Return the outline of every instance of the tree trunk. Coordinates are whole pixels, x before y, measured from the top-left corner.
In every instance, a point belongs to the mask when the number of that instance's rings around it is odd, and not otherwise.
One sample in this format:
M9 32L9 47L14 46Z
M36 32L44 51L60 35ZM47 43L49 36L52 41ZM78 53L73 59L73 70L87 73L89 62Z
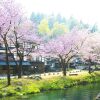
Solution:
M10 85L11 85L11 81L10 74L10 69L8 65L7 67L7 84Z
M63 76L66 76L66 63L64 58L63 60L63 58L60 54L59 57L60 59L59 60L60 66L61 64Z
M89 74L91 74L91 59L89 59Z
M66 67L64 63L62 66L63 76L66 76Z
M6 60L7 73L7 84L10 85L11 85L10 70L9 64L8 53L8 46L7 42L6 37L4 38L5 48Z
M67 70L63 69L63 76L66 76L66 71Z
M18 73L18 78L22 78L22 61L24 60L20 60L19 64Z
M91 74L91 65L89 65L89 74Z
M22 78L22 68L23 67L19 66L18 74L18 78Z

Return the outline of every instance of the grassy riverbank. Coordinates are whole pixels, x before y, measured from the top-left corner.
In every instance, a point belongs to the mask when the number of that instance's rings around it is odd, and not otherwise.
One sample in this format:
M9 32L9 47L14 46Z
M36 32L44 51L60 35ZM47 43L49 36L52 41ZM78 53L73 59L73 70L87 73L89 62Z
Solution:
M77 86L81 84L85 84L92 83L100 82L100 72L95 72L91 74L85 73L80 74L76 76L69 76L63 77L59 76L55 76L48 78L50 77L41 80L25 79L12 79L12 82L10 86L6 86L6 80L4 79L0 80L0 97L6 96L21 95L29 94L38 93L44 91L58 89L68 89L66 88L71 87L77 85Z

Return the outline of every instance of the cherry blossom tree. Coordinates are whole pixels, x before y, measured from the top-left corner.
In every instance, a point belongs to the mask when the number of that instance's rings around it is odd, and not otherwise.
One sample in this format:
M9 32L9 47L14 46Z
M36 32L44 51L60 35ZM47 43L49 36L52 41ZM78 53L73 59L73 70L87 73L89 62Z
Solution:
M8 48L9 50L8 41L8 34L10 31L10 30L15 22L16 21L17 23L17 19L18 20L20 15L20 11L18 7L14 2L13 0L8 0L10 1L6 0L1 0L0 3L0 38L3 43L5 47L6 60L7 68L7 73L8 85L10 85L10 73L9 62L8 55L9 51Z
M20 23L19 24L19 25L15 27L14 28L13 32L11 33L14 33L9 36L11 41L14 45L15 46L15 50L12 51L17 53L17 55L18 59L14 60L17 61L15 60L19 61L19 64L16 63L16 64L18 67L18 78L21 78L22 74L21 76L22 72L22 62L23 62L25 57L29 55L30 53L34 51L34 47L40 44L41 43L41 39L39 37L35 32L34 34L34 27L33 23L32 23L28 20L24 20Z
M8 85L10 85L10 71L9 64L8 53L12 54L12 51L8 48L10 47L10 43L14 44L14 45L16 49L17 54L20 58L20 60L21 60L19 65L17 66L21 65L22 65L23 56L19 56L24 52L26 48L22 47L23 48L19 48L18 44L19 46L19 44L24 42L31 41L35 43L37 43L41 40L38 40L38 36L36 36L32 29L34 27L30 27L33 25L29 26L25 26L25 25L29 25L29 22L26 22L26 18L25 20L24 18L23 14L24 15L23 11L19 5L19 4L16 3L15 0L1 0L0 3L0 41L1 39L0 43L1 42L4 44L5 48L6 59L7 69L7 73ZM21 71L22 70L18 69L19 73L21 73ZM13 56L14 62L16 59L15 60ZM15 64L17 65L17 63ZM20 77L20 74L19 75Z
M89 34L89 37L85 42L80 51L80 55L82 56L80 56L83 60L83 61L87 62L89 71L90 74L91 72L91 66L97 63L100 63L100 34L99 33L95 33L93 34Z
M78 55L79 51L81 48L84 42L88 36L88 31L86 30L75 30L75 28L72 32L68 33L65 34L61 36L54 40L50 40L49 42L45 43L44 47L45 48L40 50L43 51L46 55L47 57L47 55L53 57L57 58L58 59L61 66L62 67L63 75L66 76L66 70L68 67L69 62L75 57Z

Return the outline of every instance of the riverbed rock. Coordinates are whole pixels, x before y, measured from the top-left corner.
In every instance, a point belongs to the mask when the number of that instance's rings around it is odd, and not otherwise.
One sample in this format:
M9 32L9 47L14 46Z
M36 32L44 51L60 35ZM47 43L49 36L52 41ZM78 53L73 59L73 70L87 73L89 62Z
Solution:
M96 96L96 100L100 100L100 93Z

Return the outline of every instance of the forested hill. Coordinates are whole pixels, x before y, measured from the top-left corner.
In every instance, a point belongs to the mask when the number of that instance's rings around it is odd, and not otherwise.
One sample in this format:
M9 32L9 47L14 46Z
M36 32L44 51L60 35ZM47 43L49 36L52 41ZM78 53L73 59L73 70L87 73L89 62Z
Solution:
M40 13L35 13L33 12L30 17L31 21L32 21L36 24L38 33L41 35L55 36L58 35L71 31L74 27L77 27L79 29L89 29L92 33L95 32L99 31L97 24L91 25L90 25L87 23L82 22L84 21L78 20L73 16L72 16L69 18L68 19L60 15L61 14L56 15L52 14L53 15L47 15Z

